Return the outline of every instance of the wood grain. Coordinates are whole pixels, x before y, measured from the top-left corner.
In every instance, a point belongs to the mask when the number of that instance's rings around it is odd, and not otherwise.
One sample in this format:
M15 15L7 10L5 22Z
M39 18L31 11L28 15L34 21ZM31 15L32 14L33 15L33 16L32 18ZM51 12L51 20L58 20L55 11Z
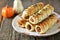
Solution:
M54 35L46 37L38 37L28 36L24 34L21 34L15 31L12 27L12 22L13 18L8 18L10 19L3 18L2 22L0 24L0 40L60 40L60 32ZM42 2L46 4L48 3L55 7L55 11L59 13L60 13L60 0L22 0L23 5L25 9L32 4L34 4L38 2ZM15 0L0 0L0 15L1 13L2 7L4 7L7 3L8 2L9 2L9 6L13 6L13 1Z

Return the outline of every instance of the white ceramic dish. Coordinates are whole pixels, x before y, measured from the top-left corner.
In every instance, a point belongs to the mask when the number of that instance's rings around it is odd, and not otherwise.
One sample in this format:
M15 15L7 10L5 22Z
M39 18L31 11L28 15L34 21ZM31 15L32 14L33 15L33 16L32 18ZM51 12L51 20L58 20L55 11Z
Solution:
M53 27L44 34L40 34L36 32L30 32L24 28L21 28L18 24L17 26L17 22L20 18L21 17L17 16L13 19L12 24L13 27L17 32L27 34L25 35L36 36L48 36L58 33L60 30L60 29L57 28L60 26L60 21L53 26L55 27ZM56 12L52 12L56 14L59 20L60 20L60 14L59 16Z

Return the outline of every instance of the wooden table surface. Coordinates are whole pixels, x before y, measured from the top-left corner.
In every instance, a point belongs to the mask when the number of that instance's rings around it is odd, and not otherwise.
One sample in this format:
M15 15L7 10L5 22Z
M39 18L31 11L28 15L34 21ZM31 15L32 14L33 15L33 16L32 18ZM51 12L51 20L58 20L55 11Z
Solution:
M10 19L4 18L3 19L1 23L0 21L0 40L60 40L60 32L54 35L46 37L35 37L29 36L22 34L20 34L13 29L12 26L12 22L13 18L8 18ZM22 0L22 1L24 8L26 8L30 5L38 2L42 2L46 4L48 3L54 6L55 7L55 11L58 13L60 13L60 0ZM8 1L9 3L10 4L8 5L13 6L13 1L15 0L0 0L0 15L1 13L2 6L3 8L5 6Z

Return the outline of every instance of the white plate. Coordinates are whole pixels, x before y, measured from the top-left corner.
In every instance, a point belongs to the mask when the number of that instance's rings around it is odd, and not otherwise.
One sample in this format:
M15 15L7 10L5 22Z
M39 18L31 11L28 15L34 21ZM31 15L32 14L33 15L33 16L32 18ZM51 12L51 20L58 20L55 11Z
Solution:
M57 28L60 26L60 21L53 26L55 27L53 27L44 34L40 34L36 32L30 32L27 30L23 28L21 28L18 24L17 26L17 22L20 18L21 17L17 16L13 19L12 24L13 27L17 32L26 34L32 36L48 36L58 33L60 30L60 29ZM59 16L56 12L52 12L55 13L57 16L59 20L60 18L60 14Z

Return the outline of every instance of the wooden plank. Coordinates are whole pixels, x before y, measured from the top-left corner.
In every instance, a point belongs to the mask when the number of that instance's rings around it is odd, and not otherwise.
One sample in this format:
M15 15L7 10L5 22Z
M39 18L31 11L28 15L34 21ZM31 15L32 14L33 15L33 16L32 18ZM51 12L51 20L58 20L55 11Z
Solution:
M21 34L17 32L12 28L12 23L11 25L12 21L13 18L7 19L3 18L3 20L1 24L1 28L2 27L0 31L0 40L60 40L59 36L60 38L60 32L57 34L52 36L46 37L35 37L29 36L22 34ZM55 7L55 12L56 10L59 14L60 12L59 13L60 8L60 4L59 6L60 2L59 0L46 0L48 1L44 0L22 0L22 1L24 8L26 8L32 4L39 2L42 2L46 4L49 3ZM10 1L9 2L9 6L13 6L13 0L12 1L10 0L5 0L3 3L2 0L0 0L1 5L0 6L0 10L1 12L2 7L6 5L6 2ZM1 4L1 2L2 2L2 3ZM4 4L4 2L5 2L5 3ZM3 4L3 5L2 6L2 4Z
M18 38L16 36L20 35L19 34L15 32L15 31L12 27L12 18L8 19L3 18L3 20L0 27L1 27L0 34L0 40L14 40ZM2 7L6 5L7 3L8 2L9 2L8 5L11 6L13 5L13 0L12 1L10 0L3 0L5 1L1 0L0 0L1 4L0 2L0 12L2 8ZM17 34L19 35L16 35Z
M14 30L13 30L12 34L13 32L12 37L11 39L14 40L18 40L19 38L19 33Z
M36 40L60 40L60 32L56 34L51 36L43 37L36 37Z
M18 34L12 27L12 19L11 18L9 19L3 19L2 23L1 27L2 26L0 33L0 38L1 36L3 40L18 40L19 36L19 32Z
M2 37L3 40L7 40L11 39L12 33L12 27L11 23L12 19L3 19L2 25L0 26L2 26L1 31L0 33ZM1 34L1 33L2 33L3 34Z
M35 40L35 37L30 36L22 34L21 34L19 38L21 38L18 40Z

